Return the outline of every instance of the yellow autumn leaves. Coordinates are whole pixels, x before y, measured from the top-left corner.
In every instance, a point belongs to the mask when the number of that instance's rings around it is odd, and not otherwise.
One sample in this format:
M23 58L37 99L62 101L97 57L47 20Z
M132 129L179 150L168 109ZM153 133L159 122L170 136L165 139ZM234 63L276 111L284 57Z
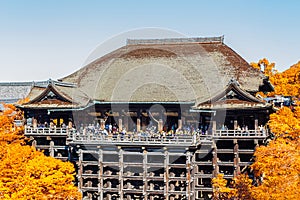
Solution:
M77 188L73 185L74 179L74 168L72 164L68 162L63 162L54 158L45 156L42 152L37 151L32 147L25 145L23 138L23 132L22 127L13 127L13 121L20 113L12 105L5 105L5 110L0 115L0 194L0 199L14 200L18 199L22 200L29 199L63 199L61 200L70 199L78 200L81 199L81 195Z
M255 177L260 177L257 181L257 187L253 187L252 191L252 195L257 199L273 200L288 199L300 199L300 180L299 176L300 172L300 156L299 141L296 142L282 138L278 138L278 139L271 141L268 146L263 146L259 147L255 153L255 163L251 167L254 171Z
M282 72L278 72L275 68L275 63L271 63L265 58L258 61L260 62L257 63L250 63L251 66L259 70L263 71L265 75L269 77L270 82L274 85L276 91L268 93L268 96L280 95L287 96L293 96L299 98L300 96L300 62L291 66L290 68Z

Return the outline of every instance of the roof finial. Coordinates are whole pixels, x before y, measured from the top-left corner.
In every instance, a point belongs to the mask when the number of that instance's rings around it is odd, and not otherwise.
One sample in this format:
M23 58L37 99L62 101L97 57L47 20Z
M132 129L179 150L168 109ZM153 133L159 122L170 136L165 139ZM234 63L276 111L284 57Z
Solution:
M234 78L231 78L228 84L228 85L233 84L237 84L235 85L240 86L239 82Z

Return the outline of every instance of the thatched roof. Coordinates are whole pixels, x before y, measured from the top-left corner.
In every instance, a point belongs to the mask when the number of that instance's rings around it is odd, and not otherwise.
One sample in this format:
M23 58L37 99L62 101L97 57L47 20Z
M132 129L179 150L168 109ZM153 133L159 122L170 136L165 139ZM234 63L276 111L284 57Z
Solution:
M248 92L256 92L264 83L265 76L259 71L251 66L231 48L224 44L222 36L212 38L188 38L144 40L128 40L128 44L98 59L72 74L60 80L64 82L69 82L76 83L80 89L92 99L107 102L202 102L212 96L217 91L222 91L230 79L234 79L238 81L242 89Z

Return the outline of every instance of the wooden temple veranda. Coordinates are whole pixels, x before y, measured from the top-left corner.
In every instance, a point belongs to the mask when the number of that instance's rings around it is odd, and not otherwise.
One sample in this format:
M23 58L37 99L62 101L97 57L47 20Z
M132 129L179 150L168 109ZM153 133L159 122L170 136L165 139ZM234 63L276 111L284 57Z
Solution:
M223 37L212 38L185 38L142 40L128 40L126 45L96 60L74 73L57 81L50 80L45 84L33 84L27 97L30 101L17 106L23 110L26 118L25 135L30 138L30 143L50 156L73 162L76 168L76 182L85 199L117 199L121 200L138 199L210 199L212 194L211 179L221 172L229 179L246 170L251 163L255 148L264 142L268 136L267 122L273 110L272 105L254 96L258 91L265 92L274 90L263 73L255 69L223 42Z

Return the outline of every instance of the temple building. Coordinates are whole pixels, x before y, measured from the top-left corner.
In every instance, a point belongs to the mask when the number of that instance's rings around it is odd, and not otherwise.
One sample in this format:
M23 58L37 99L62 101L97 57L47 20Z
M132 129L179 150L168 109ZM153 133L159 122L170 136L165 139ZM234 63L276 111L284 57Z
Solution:
M255 96L258 91L265 92L274 90L266 76L260 71L251 67L242 57L224 43L224 37L206 38L133 39L128 39L126 45L97 59L79 70L61 79L32 84L27 94L28 102L16 105L24 111L26 122L25 134L36 148L41 149L48 155L73 162L76 166L78 187L82 192L85 199L190 199L210 199L212 193L211 178L222 172L228 180L243 171L251 164L255 147L263 143L268 136L266 124L273 109L272 105Z

